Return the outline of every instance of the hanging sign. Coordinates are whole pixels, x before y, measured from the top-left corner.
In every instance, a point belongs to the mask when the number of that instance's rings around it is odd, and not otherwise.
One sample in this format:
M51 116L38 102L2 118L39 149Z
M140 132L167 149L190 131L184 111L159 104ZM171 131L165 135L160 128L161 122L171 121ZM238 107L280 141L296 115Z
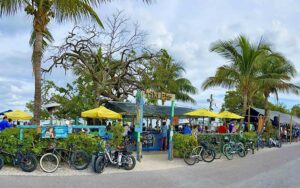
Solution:
M175 94L171 94L162 92L158 92L151 90L148 90L144 91L145 96L148 98L155 99L159 99L164 101L171 100L175 100Z

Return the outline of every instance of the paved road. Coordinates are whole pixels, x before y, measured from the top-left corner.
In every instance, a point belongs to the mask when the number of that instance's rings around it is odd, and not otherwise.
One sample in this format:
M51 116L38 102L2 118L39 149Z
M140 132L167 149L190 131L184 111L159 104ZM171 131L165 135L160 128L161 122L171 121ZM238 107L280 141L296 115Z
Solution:
M199 188L204 187L210 187L214 188L223 187L249 188L257 187L262 188L266 187L275 188L296 188L300 187L300 142L299 144L287 145L280 149L267 149L254 155L249 155L244 158L236 158L232 161L224 160L219 160L210 164L200 163L194 166L187 166L183 168L177 168L169 170L152 171L144 172L136 172L83 176L61 177L54 177L10 176L0 176L0 188L15 188L19 187L26 188L53 188L57 187L72 188L86 188L122 187L126 188L137 187L141 188L144 187L195 187Z

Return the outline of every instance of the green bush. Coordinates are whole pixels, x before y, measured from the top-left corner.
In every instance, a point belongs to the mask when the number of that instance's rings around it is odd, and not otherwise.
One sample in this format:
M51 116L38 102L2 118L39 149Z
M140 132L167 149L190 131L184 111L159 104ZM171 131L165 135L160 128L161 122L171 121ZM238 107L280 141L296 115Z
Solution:
M36 129L24 129L24 137L22 143L19 139L19 128L10 128L0 132L0 144L4 150L11 153L15 153L17 150L17 144L23 144L22 151L29 151L39 156L43 155L46 149L54 145L61 148L67 149L69 143L74 143L74 149L83 150L90 154L92 154L96 152L98 148L98 144L100 140L100 137L83 133L75 133L69 134L68 138L64 139L60 139L42 138L41 137L40 133L37 133ZM5 159L7 163L10 160Z
M112 146L116 148L122 144L123 138L122 134L123 134L125 129L121 124L117 124L117 125L111 127L111 129L110 134L111 132L113 136L111 140L109 140L109 144Z
M177 157L182 158L184 155L185 151L192 149L192 148L198 146L197 141L195 137L190 135L176 134L175 133L173 137L174 149L174 157Z

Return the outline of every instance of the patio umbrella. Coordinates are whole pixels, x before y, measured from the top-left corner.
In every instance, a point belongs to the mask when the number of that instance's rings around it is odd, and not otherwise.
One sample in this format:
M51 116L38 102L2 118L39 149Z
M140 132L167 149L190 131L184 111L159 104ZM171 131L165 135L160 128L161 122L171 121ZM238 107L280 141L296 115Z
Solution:
M13 120L31 120L32 118L33 117L29 114L23 111L19 110L16 110L12 112L8 112L4 114L7 116L7 117L12 119Z
M8 110L6 111L0 112L0 115L3 115L8 112L12 112L12 110Z
M195 117L218 117L218 114L215 113L205 109L199 109L194 111L193 111L183 114L185 115Z
M104 107L105 106L100 106L100 107L83 112L81 114L82 117L90 118L105 119L122 119L122 118L121 114L115 112Z
M228 119L243 119L244 117L237 115L237 114L226 111L222 111L224 112L219 113L217 117L219 118Z
M203 126L204 124L204 117L211 117L215 118L218 117L218 114L215 113L205 109L200 109L186 113L185 114L185 115L193 117L203 117Z

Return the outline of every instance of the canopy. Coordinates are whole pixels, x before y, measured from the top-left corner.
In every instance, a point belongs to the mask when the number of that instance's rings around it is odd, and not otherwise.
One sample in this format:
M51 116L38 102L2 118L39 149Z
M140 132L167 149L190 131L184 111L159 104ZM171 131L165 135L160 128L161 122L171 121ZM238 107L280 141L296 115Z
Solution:
M31 120L32 118L33 117L29 114L23 111L19 110L16 110L12 112L8 112L4 114L7 116L7 117L12 119L13 120Z
M186 113L184 114L188 116L199 117L218 117L218 114L215 113L205 109L200 109Z
M243 119L244 117L237 115L237 114L226 111L224 111L218 114L218 118L231 119Z
M92 118L107 119L122 119L122 118L121 114L115 112L108 109L103 106L100 106L100 107L83 112L81 114L82 117Z

